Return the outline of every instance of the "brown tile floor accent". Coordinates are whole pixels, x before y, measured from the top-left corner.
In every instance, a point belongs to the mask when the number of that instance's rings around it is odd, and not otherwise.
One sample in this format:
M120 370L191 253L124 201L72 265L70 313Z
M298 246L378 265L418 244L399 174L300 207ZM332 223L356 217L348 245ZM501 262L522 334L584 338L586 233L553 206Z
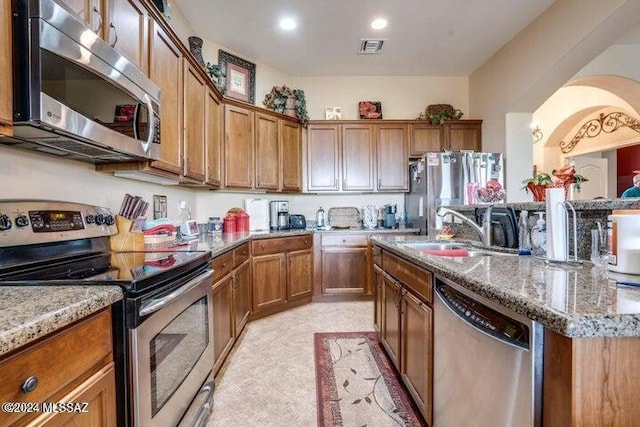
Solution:
M212 427L315 427L317 422L313 333L319 332L373 331L373 302L341 302L336 303L312 303L249 323L241 339L227 359L222 376L215 389L213 414L207 426Z

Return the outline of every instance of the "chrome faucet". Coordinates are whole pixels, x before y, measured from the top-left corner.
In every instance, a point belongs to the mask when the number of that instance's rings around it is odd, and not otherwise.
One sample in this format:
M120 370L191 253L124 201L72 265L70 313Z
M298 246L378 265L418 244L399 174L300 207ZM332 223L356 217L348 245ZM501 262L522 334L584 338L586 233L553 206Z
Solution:
M442 217L448 214L450 214L462 220L462 221L470 226L480 235L483 245L488 246L492 246L492 238L491 221L493 205L486 206L486 209L483 218L482 226L480 226L470 218L458 212L445 207L440 207L437 212L437 215Z

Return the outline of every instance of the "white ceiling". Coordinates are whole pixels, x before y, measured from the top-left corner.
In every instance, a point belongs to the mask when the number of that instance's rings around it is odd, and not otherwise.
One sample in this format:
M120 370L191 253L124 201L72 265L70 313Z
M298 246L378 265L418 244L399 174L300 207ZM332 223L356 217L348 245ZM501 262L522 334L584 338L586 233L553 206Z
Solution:
M326 0L173 0L198 36L221 45L294 76L426 75L431 76L468 76L552 4L554 0ZM361 38L378 37L387 39L380 55L357 55ZM286 32L278 27L278 21L285 16L295 17L299 26L292 32ZM389 22L387 29L376 31L370 29L370 22L376 17L385 17Z

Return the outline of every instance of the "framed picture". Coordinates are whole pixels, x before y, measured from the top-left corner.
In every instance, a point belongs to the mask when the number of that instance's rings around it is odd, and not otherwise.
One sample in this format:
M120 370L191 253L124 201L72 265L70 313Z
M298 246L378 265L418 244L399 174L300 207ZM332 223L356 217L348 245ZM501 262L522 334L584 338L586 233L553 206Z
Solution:
M341 118L341 107L325 107L325 119L328 120L340 120Z
M360 119L383 119L382 113L381 102L375 101L360 101L359 104L359 115Z
M255 102L255 64L254 64L225 51L219 49L218 61L218 65L225 76L224 81L225 96L234 99L254 104Z

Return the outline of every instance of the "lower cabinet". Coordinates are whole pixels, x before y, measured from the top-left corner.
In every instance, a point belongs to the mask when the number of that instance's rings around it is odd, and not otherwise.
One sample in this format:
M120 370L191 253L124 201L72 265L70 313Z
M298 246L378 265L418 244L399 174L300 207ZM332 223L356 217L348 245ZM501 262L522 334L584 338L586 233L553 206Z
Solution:
M360 295L371 295L370 282L368 235L350 233L341 234L325 234L320 236L320 245L316 244L319 255L319 260L316 264L316 278L318 291L316 295L339 297L346 297Z
M77 413L55 412L37 414L24 412L20 413L0 412L0 425L38 425L57 426L61 425L116 426L116 405L111 313L110 308L105 308L72 325L67 327L12 354L0 359L0 400L4 402L36 403L45 402L55 402L88 403L87 412Z
M311 301L312 291L313 251L312 253L313 236L310 234L295 237L260 239L252 241L252 277L253 317L259 317L287 309L299 304Z
M214 375L218 372L247 322L251 312L251 269L249 244L245 243L237 248L215 257L212 261L212 267L214 271L213 299L214 355Z
M374 274L374 315L381 342L392 362L400 373L403 381L428 424L432 424L433 380L433 343L432 274L413 264L385 251L378 247L373 247L375 263L373 268Z

